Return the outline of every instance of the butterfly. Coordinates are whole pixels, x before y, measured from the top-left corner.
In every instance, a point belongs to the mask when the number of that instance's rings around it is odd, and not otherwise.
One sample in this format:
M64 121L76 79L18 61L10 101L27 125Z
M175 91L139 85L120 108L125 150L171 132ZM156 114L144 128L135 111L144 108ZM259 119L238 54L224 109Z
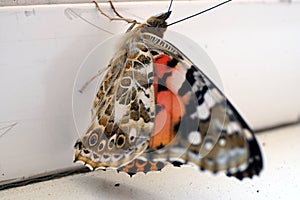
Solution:
M175 166L192 165L202 170L206 170L216 173L222 171L228 175L241 179L259 174L263 167L262 155L259 146L251 129L217 86L179 49L162 38L168 26L166 21L171 14L170 10L162 14L151 17L143 24L123 17L118 13L110 2L111 6L117 17L112 19L124 20L132 24L123 37L119 47L107 66L105 75L100 84L94 99L92 107L92 120L86 132L76 141L75 146L74 162L81 162L92 170L111 168L126 172L130 175L141 172L159 171L170 163ZM108 17L102 10L96 2L95 3L100 12Z

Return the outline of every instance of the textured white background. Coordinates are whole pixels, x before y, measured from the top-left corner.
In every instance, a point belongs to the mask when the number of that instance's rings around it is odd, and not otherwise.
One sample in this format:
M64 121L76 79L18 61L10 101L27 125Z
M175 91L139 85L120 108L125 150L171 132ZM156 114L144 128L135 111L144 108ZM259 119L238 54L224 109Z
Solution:
M77 17L66 14L65 9L71 8L83 17L93 23L115 33L125 32L127 25L121 22L110 22L97 12L93 4L70 5L30 6L4 7L0 8L0 103L0 181L30 176L55 170L72 167L73 144L77 137L72 116L72 89L76 74L80 64L92 48L111 35L93 27ZM259 128L297 120L300 112L300 97L297 87L300 83L300 36L300 3L249 3L233 2L216 10L172 27L171 30L179 32L191 38L204 48L215 64L223 81L226 93L252 127ZM127 16L143 20L151 15L165 11L168 6L166 2L148 2L116 4L120 12ZM213 5L205 1L179 2L175 0L171 22ZM11 130L5 133L5 127L17 123Z

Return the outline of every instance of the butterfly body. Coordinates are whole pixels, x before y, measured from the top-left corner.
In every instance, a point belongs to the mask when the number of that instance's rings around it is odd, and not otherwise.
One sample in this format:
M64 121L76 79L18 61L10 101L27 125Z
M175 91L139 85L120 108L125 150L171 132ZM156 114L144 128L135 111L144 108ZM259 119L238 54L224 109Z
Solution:
M111 60L107 68L107 72L102 81L93 103L92 112L92 121L87 131L75 144L75 161L82 162L92 169L103 169L109 167L132 174L139 172L159 171L169 162L176 166L184 164L190 164L202 170L208 170L214 172L223 171L240 179L258 174L262 168L262 157L256 140L251 130L223 94L207 76L198 68L175 46L163 39L163 35L167 27L166 19L170 16L171 11L158 16L149 18L146 23L138 25L127 31L121 42L118 50Z

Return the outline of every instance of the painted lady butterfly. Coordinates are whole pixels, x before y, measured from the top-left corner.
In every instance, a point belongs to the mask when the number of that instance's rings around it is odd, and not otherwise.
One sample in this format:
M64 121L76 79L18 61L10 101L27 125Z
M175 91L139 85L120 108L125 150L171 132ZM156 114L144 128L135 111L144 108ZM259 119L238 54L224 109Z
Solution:
M199 69L178 49L162 37L168 26L166 20L170 16L171 11L149 18L146 23L141 23L122 17L109 2L118 17L112 18L102 11L95 1L100 12L113 20L123 20L133 24L124 36L119 49L111 60L93 103L92 112L92 121L87 131L75 144L75 155L74 162L82 162L92 170L98 169L113 168L119 171L124 171L131 175L140 172L159 171L168 163L172 163L175 167L184 164L192 164L202 170L208 170L213 172L226 171L228 176L234 176L240 179L259 174L263 167L260 149L252 131L224 95L206 75Z

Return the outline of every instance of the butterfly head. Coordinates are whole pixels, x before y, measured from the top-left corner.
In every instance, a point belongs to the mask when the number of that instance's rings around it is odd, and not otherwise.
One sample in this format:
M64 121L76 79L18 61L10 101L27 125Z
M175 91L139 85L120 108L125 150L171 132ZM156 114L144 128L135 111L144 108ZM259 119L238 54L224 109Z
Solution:
M150 17L147 21L147 23L149 27L162 28L167 28L167 24L166 20L168 19L171 14L172 11L168 11L168 12L160 14L159 15Z
M142 32L146 32L154 34L160 37L163 37L163 35L166 30L168 25L166 21L169 17L171 15L171 11L170 11L163 13L156 16L153 16L148 19L144 25L143 23L140 27L141 30L142 28Z

